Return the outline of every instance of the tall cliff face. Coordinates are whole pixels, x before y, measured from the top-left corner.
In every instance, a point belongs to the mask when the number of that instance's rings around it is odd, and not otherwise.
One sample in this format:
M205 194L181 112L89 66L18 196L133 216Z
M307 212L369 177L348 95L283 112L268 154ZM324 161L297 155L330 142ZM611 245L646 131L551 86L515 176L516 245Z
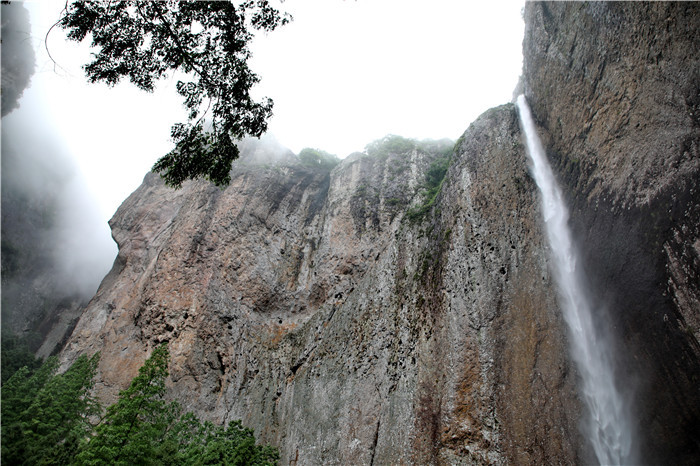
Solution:
M542 242L535 187L529 178L514 106L509 105L488 112L470 127L458 145L435 208L416 222L405 215L410 206L425 202L419 191L431 163L451 150L451 145L386 141L370 154L353 154L330 173L304 167L288 154L265 166L254 153L235 165L232 184L223 191L203 183L191 183L178 191L169 190L153 175L120 207L111 224L120 248L117 264L84 314L63 354L67 362L83 351L102 351L98 389L107 400L126 384L154 346L166 340L172 353L170 394L188 407L218 422L239 418L281 449L283 463L300 461L306 464L471 462L572 462L578 457L577 398Z
M700 453L700 346L700 112L700 32L700 8L694 3L595 3L583 4L532 3L526 6L524 79L527 96L546 139L550 158L557 165L572 205L572 225L581 240L595 291L610 315L620 339L619 350L629 371L625 384L633 388L640 435L639 444L649 463L695 463Z
M365 154L353 154L330 172L305 166L285 150L249 146L234 167L231 186L224 190L193 181L178 191L169 190L152 174L121 207L110 224L120 248L117 263L82 316L63 354L66 364L83 352L102 351L97 388L104 400L113 399L156 345L167 341L172 355L169 394L189 409L218 422L240 418L281 451L282 464L578 464L592 461L590 446L578 431L582 408L576 390L576 368L569 362L566 336L551 279L536 188L529 175L515 108L506 104L483 114L458 141L438 196L430 202L421 194L429 168L448 152L442 143L418 143L389 138ZM670 179L661 173L653 154L628 127L632 117L619 117L628 77L607 64L594 78L588 61L606 52L627 60L627 50L615 52L615 29L622 19L643 28L646 11L626 6L527 4L525 88L545 140L573 203L573 226L586 246L586 265L594 272L591 287L599 292L623 341L620 345L633 374L648 366L652 378L638 378L640 430L656 436L650 461L665 458L688 462L694 452L698 405L690 383L697 374L697 343L692 331L681 330L696 312L693 275L697 270L697 170L697 124L671 130L655 120L646 122L649 140L655 131L687 131L690 143L676 145ZM676 26L662 22L664 5L643 7L658 13L655 42L673 48ZM648 171L627 170L622 147L636 148L633 158ZM647 221L645 215L659 215L670 198L674 203L666 220ZM587 105L571 96L587 91ZM657 90L653 82L643 82L640 88ZM650 41L648 29L637 34ZM684 63L667 65L682 70Z

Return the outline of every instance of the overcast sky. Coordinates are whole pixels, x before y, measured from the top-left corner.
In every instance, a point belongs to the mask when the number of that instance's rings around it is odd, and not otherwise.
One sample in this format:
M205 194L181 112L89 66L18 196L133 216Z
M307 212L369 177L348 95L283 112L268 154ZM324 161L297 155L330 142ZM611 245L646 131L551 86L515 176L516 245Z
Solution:
M478 2L452 0L288 0L281 5L294 16L294 22L255 41L252 68L263 78L256 95L273 97L275 105L270 131L281 143L296 152L307 146L323 149L342 157L389 133L416 138L457 138L482 111L509 101L522 67L521 45L523 36L522 1ZM106 219L139 184L154 162L172 148L169 138L171 124L184 119L179 97L174 92L174 82L163 81L155 94L147 94L124 82L112 90L103 85L88 85L79 66L89 59L89 47L64 40L63 30L54 29L47 44L59 67L55 67L43 49L43 35L58 17L65 0L26 2L32 18L32 37L37 46L37 71L20 104L23 111L41 112L60 135L79 166Z

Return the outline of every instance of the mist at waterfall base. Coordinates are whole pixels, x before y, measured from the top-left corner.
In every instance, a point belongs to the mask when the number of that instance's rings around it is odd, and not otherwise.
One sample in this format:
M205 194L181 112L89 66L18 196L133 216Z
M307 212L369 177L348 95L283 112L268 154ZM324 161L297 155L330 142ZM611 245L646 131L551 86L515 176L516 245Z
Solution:
M578 253L567 223L569 216L561 191L549 165L524 95L519 95L517 102L521 124L526 138L527 148L532 164L532 174L540 191L546 232L551 251L554 274L559 293L559 300L564 320L568 328L571 354L580 375L580 390L588 415L584 423L584 433L591 443L600 464L632 464L635 460L633 424L630 418L630 403L618 386L614 361L614 344L609 340L610 336L595 319L604 319L593 307L585 286L585 274L581 269Z

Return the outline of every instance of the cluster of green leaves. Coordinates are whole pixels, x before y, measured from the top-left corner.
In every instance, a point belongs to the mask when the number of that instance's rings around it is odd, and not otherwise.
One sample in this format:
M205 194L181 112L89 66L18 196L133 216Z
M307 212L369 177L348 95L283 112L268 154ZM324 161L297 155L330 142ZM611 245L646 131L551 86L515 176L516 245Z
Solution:
M27 367L21 369L4 385L2 393L2 461L8 464L113 465L154 464L201 465L210 464L245 465L274 465L280 456L273 447L256 445L252 430L243 427L239 421L232 422L226 428L198 420L192 413L182 414L180 404L164 400L169 357L167 346L163 345L155 349L126 390L122 391L117 402L109 407L95 428L89 421L101 412L98 404L90 395L99 355L89 358L82 356L63 374L57 375L58 361L51 357L32 375Z
M104 418L95 430L95 434L77 456L77 464L136 464L140 458L148 458L159 461L169 456L165 442L169 428L177 418L177 405L166 402L163 398L165 391L165 379L167 375L168 354L166 346L160 346L154 350L151 356L144 364L128 388L121 393L117 402L109 407Z
M421 193L423 200L420 204L412 208L407 212L406 217L413 222L421 221L433 206L444 181L451 159L451 153L444 152L437 157L431 164L426 172L424 180L421 186Z
M186 442L180 442L179 448L174 458L175 462L169 464L198 465L214 464L237 465L275 465L279 457L277 450L269 446L261 446L256 444L252 429L244 428L239 420L231 422L226 429L208 422L202 423L191 414L183 416L172 436L176 439L186 439Z
M304 166L312 168L318 168L329 171L340 163L340 159L335 155L318 149L305 148L298 155L299 159Z
M161 173L167 184L178 188L186 179L205 178L220 186L230 183L231 162L240 155L235 142L247 136L258 137L266 131L273 104L268 97L257 103L250 95L250 88L260 80L249 68L247 62L250 57L249 45L254 30L271 31L289 21L290 17L273 8L268 0L251 0L238 3L227 1L214 1L81 0L72 2L64 11L59 25L67 31L68 38L79 42L91 35L94 60L83 67L89 80L114 85L125 77L142 90L153 91L156 82L170 73L184 73L190 79L177 82L176 88L189 112L188 122L175 124L170 132L176 148L154 164L154 170Z

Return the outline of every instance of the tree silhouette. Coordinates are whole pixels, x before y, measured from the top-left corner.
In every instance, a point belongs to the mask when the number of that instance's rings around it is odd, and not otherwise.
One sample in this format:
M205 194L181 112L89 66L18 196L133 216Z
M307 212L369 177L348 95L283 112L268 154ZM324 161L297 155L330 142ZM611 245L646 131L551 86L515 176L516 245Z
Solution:
M231 163L240 155L235 142L247 136L260 137L267 129L267 121L272 115L273 101L267 98L255 103L250 94L250 88L260 80L248 67L249 45L255 30L271 31L292 19L271 6L268 0L244 1L237 5L228 1L150 1L138 0L106 1L87 0L72 2L64 11L58 24L67 31L68 38L80 42L91 36L91 45L95 49L94 60L83 67L90 82L104 82L112 86L126 77L139 88L152 92L158 80L170 74L185 74L190 78L177 81L176 88L189 112L187 123L176 123L170 132L176 147L157 161L153 169L161 174L169 186L178 187L188 179L205 178L218 185L229 184Z

